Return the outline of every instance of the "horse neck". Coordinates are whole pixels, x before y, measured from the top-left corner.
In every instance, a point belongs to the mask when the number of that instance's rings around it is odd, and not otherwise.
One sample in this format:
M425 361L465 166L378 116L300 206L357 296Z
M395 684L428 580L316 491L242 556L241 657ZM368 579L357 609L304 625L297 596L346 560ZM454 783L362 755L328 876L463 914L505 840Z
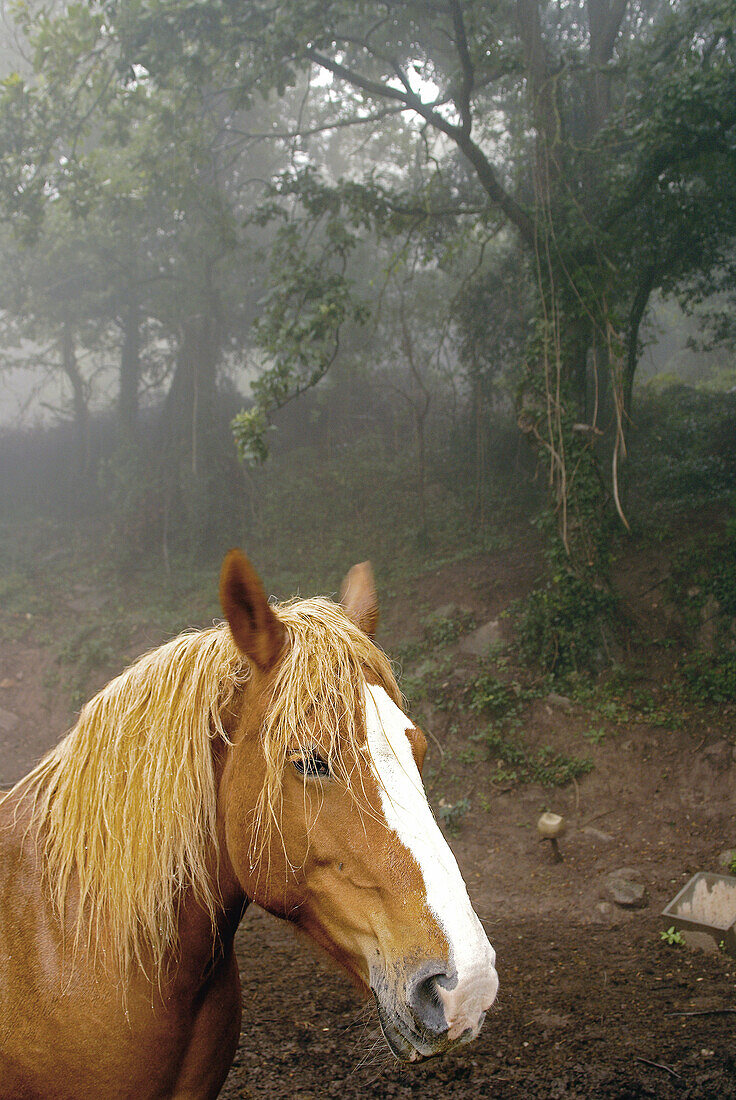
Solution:
M215 773L218 793L217 802L218 811L217 818L218 846L211 854L210 875L215 885L216 909L214 926L211 913L191 892L182 905L179 918L179 954L180 962L177 972L177 985L201 984L202 976L211 973L214 964L228 954L241 919L249 902L236 876L229 857L225 832L225 817L221 803L222 776L228 750L224 744L215 750Z

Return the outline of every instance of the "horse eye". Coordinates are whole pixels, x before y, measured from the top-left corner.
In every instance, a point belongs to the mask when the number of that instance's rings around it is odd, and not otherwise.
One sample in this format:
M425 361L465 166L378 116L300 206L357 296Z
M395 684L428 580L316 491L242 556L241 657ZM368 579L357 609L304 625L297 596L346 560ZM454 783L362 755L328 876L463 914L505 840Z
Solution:
M326 777L330 775L330 769L328 761L315 750L312 751L303 756L295 758L293 764L299 774L309 777Z

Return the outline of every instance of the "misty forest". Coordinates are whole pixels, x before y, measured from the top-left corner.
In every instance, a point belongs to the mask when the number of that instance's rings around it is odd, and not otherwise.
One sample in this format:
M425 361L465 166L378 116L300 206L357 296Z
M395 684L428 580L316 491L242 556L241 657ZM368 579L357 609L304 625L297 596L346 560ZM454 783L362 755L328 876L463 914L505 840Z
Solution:
M2 0L0 41L0 790L13 785L72 724L82 704L143 652L184 630L220 621L216 579L225 552L242 546L274 598L336 594L350 566L371 559L381 609L378 641L391 659L408 710L430 741L423 782L497 955L501 994L476 1042L406 1070L376 1046L377 1025L343 975L315 959L285 927L254 907L236 940L243 993L243 1034L222 1097L277 1097L736 1098L736 563L736 0ZM730 932L694 931L660 913L697 872L714 872L731 899ZM563 818L559 840L537 830L545 812Z

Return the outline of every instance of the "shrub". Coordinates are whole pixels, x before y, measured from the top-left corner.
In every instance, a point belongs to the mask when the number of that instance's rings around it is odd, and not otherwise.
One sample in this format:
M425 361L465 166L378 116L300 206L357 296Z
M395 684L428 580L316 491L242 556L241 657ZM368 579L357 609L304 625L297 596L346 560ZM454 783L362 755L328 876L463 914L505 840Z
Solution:
M581 577L569 570L558 570L547 583L533 591L524 603L518 625L519 648L524 659L530 663L537 664L546 672L559 676L575 671L586 671L603 664L606 652L606 628L616 615L617 601L613 593L600 582L587 577Z

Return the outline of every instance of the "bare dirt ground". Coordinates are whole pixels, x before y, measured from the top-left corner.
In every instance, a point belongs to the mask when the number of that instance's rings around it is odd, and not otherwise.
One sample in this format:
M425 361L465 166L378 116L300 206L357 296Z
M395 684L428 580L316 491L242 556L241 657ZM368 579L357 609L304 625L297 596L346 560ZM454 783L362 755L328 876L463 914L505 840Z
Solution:
M736 845L736 715L733 707L685 708L674 728L656 713L604 707L549 695L532 700L523 716L526 743L587 756L594 770L562 789L498 782L498 763L468 738L479 725L459 704L479 664L455 642L443 649L436 674L447 699L423 704L422 719L431 726L427 782L431 801L467 799L469 806L451 839L477 910L497 950L502 992L478 1042L455 1053L406 1071L385 1054L374 1016L351 986L278 922L252 908L238 934L244 1010L241 1047L222 1095L228 1098L410 1097L597 1098L736 1098L736 961L717 951L708 954L661 941L661 909L695 870L720 870L719 853ZM17 779L54 742L73 719L67 695L48 680L49 643L28 624L15 632L6 625L0 647L0 787ZM528 589L539 567L534 539L513 549L445 567L409 582L385 610L382 640L387 649L418 634L426 611L453 602L472 611L478 623L495 618ZM666 570L666 556L633 551L623 592L633 620L645 624L652 638L677 633L671 608L663 607L659 583ZM563 814L568 822L561 863L554 864L536 837L535 821L544 808ZM611 901L609 874L622 868L648 891L645 909L621 910ZM667 684L675 657L660 649L641 652L641 684L655 696ZM100 684L116 669L104 668L98 674Z

